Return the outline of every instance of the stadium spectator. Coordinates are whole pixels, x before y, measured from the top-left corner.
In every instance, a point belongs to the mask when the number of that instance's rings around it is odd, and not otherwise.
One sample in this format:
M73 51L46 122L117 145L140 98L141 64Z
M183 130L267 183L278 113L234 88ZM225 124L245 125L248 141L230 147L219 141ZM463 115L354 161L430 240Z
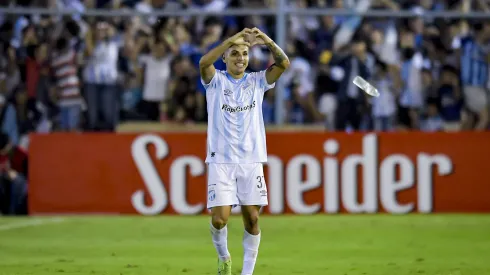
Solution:
M322 121L323 117L318 111L317 107L314 101L313 70L312 65L308 60L309 55L305 43L299 40L291 40L286 50L286 52L290 59L290 68L283 74L282 79L288 89L287 93L288 111L288 122L296 124L302 124L311 121Z
M373 85L378 89L380 96L371 99L371 105L373 124L373 129L376 131L392 131L395 127L395 117L397 109L396 100L395 88L392 81L389 76L388 67L385 63L378 61L376 64L375 71L372 80Z
M118 109L120 92L118 90L118 76L119 45L114 36L115 29L109 22L97 22L93 31L88 30L86 36L86 54L88 61L84 69L83 76L85 84L85 98L87 103L88 119L88 129L93 131L95 130L112 131L115 129L119 114ZM97 119L101 113L102 120Z
M203 121L205 118L206 107L201 94L197 92L194 81L192 81L198 74L197 70L191 65L190 59L184 56L180 56L175 59L172 67L173 75L170 85L170 89L171 99L166 102L164 114L166 118L169 118L179 122L190 122Z
M288 98L286 107L287 113L287 121L292 124L304 124L305 120L305 102L304 95L302 92L302 85L300 77L296 77L289 86L287 90L288 92Z
M17 144L19 140L19 128L17 120L17 113L16 109L13 104L6 99L4 95L0 95L0 120L1 126L0 130L9 136L9 141L13 144Z
M140 113L145 114L146 118L151 121L158 121L160 118L160 105L169 95L168 90L171 73L171 63L174 57L165 41L157 40L155 42L154 38L150 38L148 44L147 44L150 49L150 54L139 55L139 65L140 63L139 73L143 75L143 89L142 100L140 103ZM138 49L142 49L145 45L137 45Z
M64 131L74 131L79 129L81 112L82 100L80 90L80 85L78 76L77 53L70 45L68 40L64 37L60 37L56 42L55 51L51 59L51 69L56 82L56 91L57 103L60 113L60 129Z
M8 98L12 96L14 92L21 82L21 74L17 63L15 49L10 46L5 46L3 53L0 57L0 93L4 95Z
M49 45L45 42L38 43L36 38L32 38L32 44L27 44L26 50L27 56L25 60L25 74L26 78L27 100L27 104L28 108L33 108L38 98L38 96L42 96L42 94L46 88L46 82L49 77L47 69L49 69L48 58Z
M423 93L422 80L423 56L417 47L416 34L410 31L406 30L402 31L400 40L402 60L401 72L402 88L399 99L398 120L400 130L415 129L419 128L419 117L424 106L425 96Z
M473 26L474 34L461 38L460 46L461 62L461 78L463 87L463 91L467 108L476 122L471 124L470 127L480 130L486 129L488 125L489 117L488 109L489 105L488 87L489 75L489 61L488 40L490 36L490 24L478 22Z
M0 213L5 214L12 215L27 214L27 192L28 170L28 157L26 151L12 143L8 135L4 133L0 133L0 209Z
M197 95L194 85L191 80L188 76L182 76L175 80L172 89L172 99L169 105L169 117L178 122L196 122L197 99Z
M367 106L365 94L356 86L352 82L356 76L360 76L365 79L368 79L371 73L366 63L367 59L366 42L360 38L356 38L347 49L345 53L339 55L338 59L331 64L338 71L333 78L338 82L337 98L338 104L335 115L336 123L336 130L346 130L350 128L355 130L359 130L361 125L361 121Z
M458 76L458 71L452 66L447 65L442 68L440 87L437 92L436 102L441 116L444 122L443 127L444 131L452 132L455 131L459 131L463 129L464 119L468 116L464 110L464 99L461 90L460 82Z

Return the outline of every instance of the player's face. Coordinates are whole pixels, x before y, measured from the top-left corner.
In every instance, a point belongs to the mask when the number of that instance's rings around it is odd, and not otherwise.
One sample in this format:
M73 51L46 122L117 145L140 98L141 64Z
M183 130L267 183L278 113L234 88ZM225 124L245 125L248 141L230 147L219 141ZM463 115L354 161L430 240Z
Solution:
M224 62L226 63L227 69L231 74L235 75L239 75L245 72L248 65L249 59L249 50L247 46L241 45L237 45L232 47L227 51L225 55Z

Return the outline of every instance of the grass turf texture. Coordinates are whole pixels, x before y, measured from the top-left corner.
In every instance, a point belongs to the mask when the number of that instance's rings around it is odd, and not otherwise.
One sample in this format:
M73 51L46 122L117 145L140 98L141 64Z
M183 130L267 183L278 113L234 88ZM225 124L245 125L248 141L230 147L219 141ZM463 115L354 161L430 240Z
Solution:
M423 274L432 275L477 275L490 274L490 215L315 215L311 216L263 216L260 221L262 230L262 240L255 275L285 275L290 274L327 275L385 275ZM63 217L61 222L53 222L52 218L0 218L0 275L105 274L110 275L203 274L216 274L216 253L212 245L208 225L208 217L203 216L181 217L160 216L156 217ZM233 274L240 274L242 262L242 226L240 217L234 217L230 219L228 244L233 260Z

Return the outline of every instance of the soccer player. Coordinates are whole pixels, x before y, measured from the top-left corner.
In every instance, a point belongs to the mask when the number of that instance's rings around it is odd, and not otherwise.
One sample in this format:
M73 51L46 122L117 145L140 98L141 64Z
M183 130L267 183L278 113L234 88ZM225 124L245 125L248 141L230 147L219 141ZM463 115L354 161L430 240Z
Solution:
M267 162L266 139L262 111L264 93L275 86L275 82L289 66L289 59L281 48L276 45L274 41L257 28L250 29L246 28L210 51L202 57L199 64L202 82L206 90L208 117L207 142L208 186L208 195L207 206L211 211L212 216L210 228L213 242L218 254L218 275L231 275L231 257L227 247L227 223L233 206L240 205L245 229L243 238L244 258L242 275L253 275L259 247L261 235L258 223L260 209L268 204L267 193L263 170L263 163ZM245 72L248 65L250 48L255 45L266 45L273 54L275 63L266 70L252 73ZM217 71L213 65L221 57L226 65L226 71Z

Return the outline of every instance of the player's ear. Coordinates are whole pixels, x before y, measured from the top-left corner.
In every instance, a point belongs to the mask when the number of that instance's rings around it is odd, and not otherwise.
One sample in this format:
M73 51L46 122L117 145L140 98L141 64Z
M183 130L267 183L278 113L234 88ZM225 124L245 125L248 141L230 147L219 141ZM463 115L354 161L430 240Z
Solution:
M222 61L225 62L225 54L223 54L222 57Z

